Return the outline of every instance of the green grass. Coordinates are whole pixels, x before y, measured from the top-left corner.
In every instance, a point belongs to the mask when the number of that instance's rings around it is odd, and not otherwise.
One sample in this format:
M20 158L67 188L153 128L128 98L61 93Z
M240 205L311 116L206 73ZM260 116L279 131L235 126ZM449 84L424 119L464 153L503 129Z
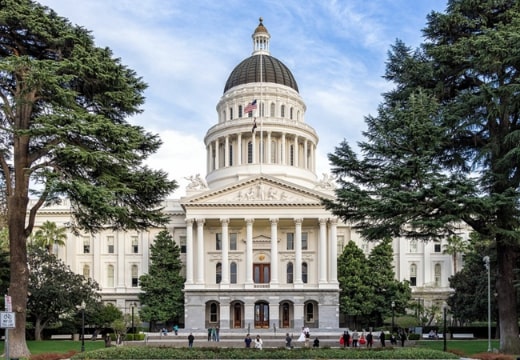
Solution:
M81 341L57 340L48 340L46 341L28 341L27 343L30 350L33 355L53 353L66 353L70 351L80 352L81 348ZM488 340L449 340L447 343L447 349L461 351L468 356L478 353L486 352L488 347ZM422 340L417 342L417 346L422 350L433 350L442 351L444 344L442 340ZM85 341L85 351L89 352L104 348L104 342L100 340L98 341L90 341ZM498 340L493 340L491 344L493 349L497 349L500 346ZM4 349L4 343L0 341L0 352L3 353ZM324 353L330 350L336 349L324 349L318 350ZM114 347L106 350L120 351ZM186 349L176 349L184 352L184 357ZM131 356L127 358L133 358Z
M480 353L487 352L488 348L488 340L447 340L447 350L457 350L462 352L469 356L475 354ZM443 350L444 342L441 340L421 340L417 341L417 345L423 348L427 348L437 350ZM492 349L499 349L499 340L492 340L491 345Z

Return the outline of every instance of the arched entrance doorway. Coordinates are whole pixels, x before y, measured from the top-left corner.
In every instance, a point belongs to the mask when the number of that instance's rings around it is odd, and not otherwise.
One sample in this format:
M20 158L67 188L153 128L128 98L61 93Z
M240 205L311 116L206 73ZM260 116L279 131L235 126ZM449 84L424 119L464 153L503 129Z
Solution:
M244 308L243 303L239 302L240 301L236 301L231 303L231 306L232 322L231 324L232 328L242 328L244 327L243 320Z
M280 321L280 325L278 325L282 328L292 328L293 326L292 316L293 312L293 303L289 301L285 301L280 304L280 316L279 314Z
M267 302L261 301L256 303L255 304L255 328L269 328L269 305Z

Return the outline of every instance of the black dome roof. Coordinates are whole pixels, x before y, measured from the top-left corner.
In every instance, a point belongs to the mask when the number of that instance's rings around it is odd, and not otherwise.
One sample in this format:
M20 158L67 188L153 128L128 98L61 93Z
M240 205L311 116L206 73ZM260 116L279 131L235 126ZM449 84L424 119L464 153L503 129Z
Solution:
M269 55L261 54L256 54L244 60L238 65L234 69L229 76L224 89L224 93L228 90L238 85L257 82L266 82L284 85L290 87L298 92L298 87L295 78L289 69L279 60ZM260 71L260 64L262 61L262 71Z

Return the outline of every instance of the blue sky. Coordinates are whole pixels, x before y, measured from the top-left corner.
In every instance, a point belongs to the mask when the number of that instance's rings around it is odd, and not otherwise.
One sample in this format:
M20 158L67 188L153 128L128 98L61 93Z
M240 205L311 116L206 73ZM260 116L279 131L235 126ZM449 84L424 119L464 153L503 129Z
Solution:
M318 146L318 175L329 170L327 156L344 138L353 145L360 140L365 126L364 117L370 114L375 115L383 93L393 86L382 78L389 48L398 39L415 48L423 41L421 29L425 27L427 14L433 11L444 11L447 3L443 0L169 0L40 0L41 4L49 7L72 22L91 30L98 46L111 48L115 56L121 58L123 63L137 72L149 86L145 94L147 98L143 114L128 120L160 135L164 143L160 151L148 160L149 165L167 171L171 179L177 180L181 187L171 196L177 198L184 195L185 177L196 174L206 175L206 158L203 140L207 130L217 122L216 105L222 95L225 83L233 68L252 53L253 48L251 36L261 16L271 36L270 45L271 55L279 59L290 68L297 81L301 95L307 106L305 121L316 130L320 138Z

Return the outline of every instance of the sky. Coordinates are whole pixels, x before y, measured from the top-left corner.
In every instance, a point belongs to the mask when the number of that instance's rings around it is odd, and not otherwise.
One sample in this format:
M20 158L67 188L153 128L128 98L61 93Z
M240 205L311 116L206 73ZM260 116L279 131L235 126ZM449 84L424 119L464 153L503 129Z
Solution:
M159 134L163 142L161 149L147 160L148 166L166 171L170 179L178 181L179 187L170 198L185 196L186 177L197 174L206 176L206 154L203 140L208 129L218 122L216 106L223 93L225 83L232 70L253 52L252 34L262 16L264 25L270 33L270 53L290 68L298 84L300 94L306 104L305 122L315 129L320 139L317 150L317 176L330 170L327 157L344 139L353 146L362 139L366 115L376 115L384 93L393 87L383 79L388 52L398 38L414 49L423 41L422 32L431 11L445 12L446 0L163 0L40 0L40 4L50 7L73 24L81 26L91 31L97 46L111 48L115 56L140 76L149 86L145 93L146 101L142 113L127 120L133 124L143 126L147 131Z

